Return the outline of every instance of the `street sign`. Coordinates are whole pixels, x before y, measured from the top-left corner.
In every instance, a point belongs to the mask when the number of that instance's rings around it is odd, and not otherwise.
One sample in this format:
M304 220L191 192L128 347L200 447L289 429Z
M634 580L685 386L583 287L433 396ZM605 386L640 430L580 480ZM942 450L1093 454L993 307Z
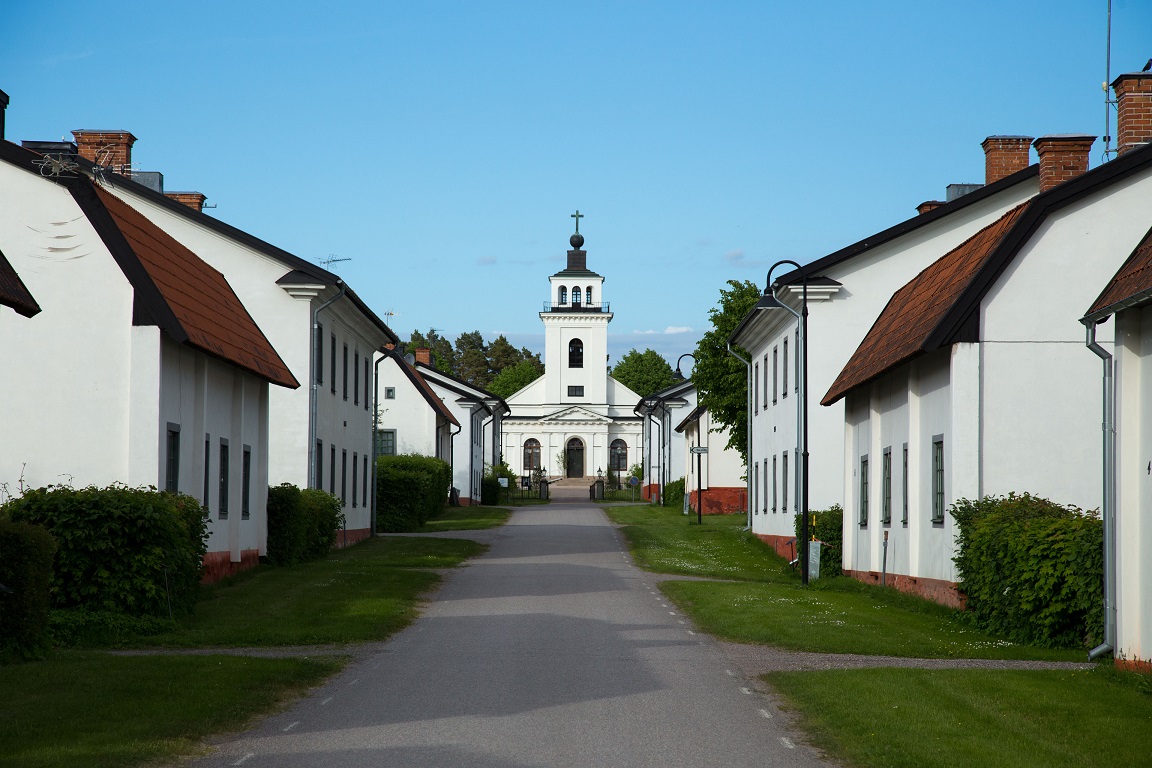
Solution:
M708 454L708 447L704 446L697 446L689 448L692 454Z
M628 482L629 486L636 486L640 484L640 479L634 476L630 476Z

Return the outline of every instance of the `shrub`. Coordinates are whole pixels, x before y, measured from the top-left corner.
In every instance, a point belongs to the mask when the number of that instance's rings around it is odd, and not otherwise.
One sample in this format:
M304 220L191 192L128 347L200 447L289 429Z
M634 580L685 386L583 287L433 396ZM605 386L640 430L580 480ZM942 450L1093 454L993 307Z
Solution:
M1010 494L1006 497L986 497L976 501L960 499L949 510L959 526L955 559L959 574L961 591L966 595L968 610L978 627L1017 642L1054 647L1091 646L1098 642L1103 630L1102 586L1103 582L1103 524L1095 512L1088 513L1035 496Z
M481 482L481 505L495 505L499 504L499 500L501 488L498 477L484 476Z
M0 508L12 520L42 525L55 537L58 546L51 590L53 607L78 607L123 613L135 616L181 614L194 610L206 550L207 524L200 504L191 497L142 488L117 487L76 489L52 486L27 491Z
M273 565L286 566L324 557L331 549L344 522L341 500L337 497L319 489L300 489L291 484L285 483L269 489L267 561Z
M446 504L451 481L451 465L437 458L413 455L393 456L382 456L377 459L377 530L385 532L403 532L417 530L429 519L442 511Z
M809 534L822 542L820 558L820 574L822 578L842 575L843 519L843 511L841 505L834 505L826 510L810 511L810 515L815 521L814 526L810 519ZM797 542L801 537L802 517L795 514L794 519ZM797 544L798 557L801 551Z
M23 658L36 658L46 649L52 572L52 562L57 543L43 526L0 520L0 583L10 591L0 593L0 651L10 651Z
M685 492L685 478L666 483L664 490L664 497L662 500L662 506L674 508L682 508Z
M54 643L63 646L92 646L103 647L116 645L145 636L157 635L174 631L178 628L178 622L165 616L133 616L107 611L94 611L83 608L53 609L49 618L49 632Z

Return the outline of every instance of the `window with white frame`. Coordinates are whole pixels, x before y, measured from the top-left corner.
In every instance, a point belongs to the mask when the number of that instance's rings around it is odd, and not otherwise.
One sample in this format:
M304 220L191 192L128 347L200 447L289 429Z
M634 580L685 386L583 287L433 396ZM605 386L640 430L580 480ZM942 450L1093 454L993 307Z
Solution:
M779 352L778 348L774 346L772 354L772 404L776 404L778 397L778 374Z
M892 462L891 447L884 448L882 456L882 498L881 523L886 526L891 524L892 488Z
M859 486L859 491L860 495L859 504L859 524L862 528L867 526L869 513L869 464L868 455L863 455L860 460L859 473L860 471Z
M932 524L942 524L944 520L945 505L944 484L944 448L943 435L933 436L932 447Z
M781 512L787 513L788 509L788 497L789 479L788 475L789 461L788 453L786 451L782 453L781 462L781 485L782 489L781 500Z
M396 455L396 430L379 430L377 434L377 441L376 456L390 455Z
M788 391L788 338L784 337L782 344L782 398L786 398Z
M909 491L908 468L908 443L903 443L902 470L902 525L906 527L908 525L909 507Z
M778 511L778 505L777 464L777 457L773 454L772 461L772 476L771 480L772 484L772 492L771 496L772 502L772 512L775 513Z

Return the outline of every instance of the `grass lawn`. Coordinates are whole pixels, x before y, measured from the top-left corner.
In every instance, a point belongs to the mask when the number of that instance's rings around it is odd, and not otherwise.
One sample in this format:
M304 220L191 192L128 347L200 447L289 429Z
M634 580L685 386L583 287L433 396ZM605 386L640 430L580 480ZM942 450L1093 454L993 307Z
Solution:
M184 647L294 645L382 640L409 624L416 616L420 597L439 583L441 577L435 572L418 569L453 567L485 550L485 546L468 540L402 537L378 537L334 553L326 559L286 568L260 567L222 585L209 588L197 606L196 613L183 621L179 632L140 639L135 645Z
M684 516L681 511L655 506L632 506L628 507L610 507L605 510L612 521L621 524L634 558L641 567L652 572L740 580L791 583L794 578L784 562L774 554L773 550L749 532L741 530L747 522L744 514L704 516L702 525L697 525L695 514Z
M1152 679L1099 667L1089 671L918 670L892 669L773 673L763 678L786 698L787 705L800 710L800 723L815 744L850 765L901 768L942 768L960 766L991 768L1077 768L1149 765L1152 728Z
M255 712L266 712L323 680L341 667L343 660L327 657L304 659L258 659L226 656L120 657L94 652L63 652L41 662L0 667L0 765L4 768L109 768L140 765L198 752L200 740L211 734L242 727Z
M446 507L441 514L425 523L419 532L433 532L486 529L503 525L511 515L511 511L502 507L480 506L462 506L458 507Z
M767 644L793 650L929 658L1036 659L1066 661L1084 661L1085 651L1072 649L1053 650L1019 645L984 634L968 625L957 612L900 594L884 595L880 589L844 591L806 589L797 585L671 581L660 585L663 592L704 631L734 642ZM908 602L921 603L909 609Z

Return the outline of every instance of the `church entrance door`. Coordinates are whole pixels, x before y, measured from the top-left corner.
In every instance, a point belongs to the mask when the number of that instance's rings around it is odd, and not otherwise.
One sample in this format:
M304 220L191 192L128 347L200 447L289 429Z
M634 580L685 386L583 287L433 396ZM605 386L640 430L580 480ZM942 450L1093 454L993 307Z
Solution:
M566 451L566 477L571 478L581 478L585 476L584 467L584 443L578 438L572 438L567 442Z

